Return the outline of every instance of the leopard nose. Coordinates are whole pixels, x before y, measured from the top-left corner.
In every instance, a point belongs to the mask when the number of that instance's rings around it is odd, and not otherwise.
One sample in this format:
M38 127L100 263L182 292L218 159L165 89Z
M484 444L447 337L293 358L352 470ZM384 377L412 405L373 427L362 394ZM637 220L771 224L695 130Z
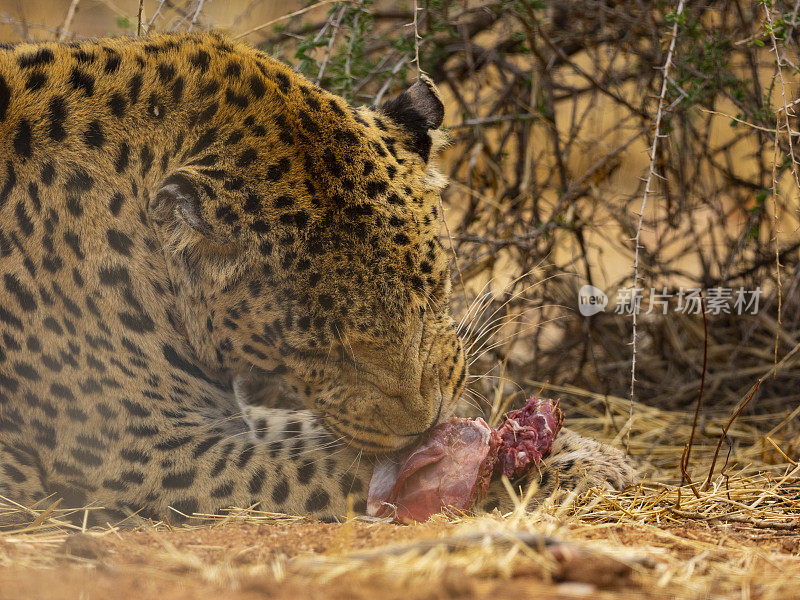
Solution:
M411 403L398 400L387 406L378 408L378 413L386 428L395 435L403 437L415 438L425 433L437 424L442 410L442 398L437 398L433 402L424 400L420 395L417 400Z
M411 436L420 435L438 422L438 418L442 408L442 395L438 386L424 385L424 378L415 373L396 381L403 382L395 386L387 396L389 400L389 416L397 425L396 429L398 434Z

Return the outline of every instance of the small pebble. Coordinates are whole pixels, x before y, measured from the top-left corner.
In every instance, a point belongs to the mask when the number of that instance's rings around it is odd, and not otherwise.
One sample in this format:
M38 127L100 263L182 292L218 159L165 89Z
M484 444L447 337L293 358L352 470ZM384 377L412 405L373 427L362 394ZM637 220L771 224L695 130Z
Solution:
M66 557L94 560L98 560L104 556L106 552L101 543L94 537L90 535L82 533L71 534L64 542L62 547L63 553Z

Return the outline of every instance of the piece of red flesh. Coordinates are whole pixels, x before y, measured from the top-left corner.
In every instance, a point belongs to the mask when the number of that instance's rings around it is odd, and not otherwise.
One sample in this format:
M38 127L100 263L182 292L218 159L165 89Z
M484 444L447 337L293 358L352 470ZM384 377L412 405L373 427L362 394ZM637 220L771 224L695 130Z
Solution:
M556 402L548 399L534 398L529 399L523 408L509 412L498 430L501 442L498 452L498 461L497 466L506 477L513 479L529 472L534 464L538 466L543 456L549 453L556 435L560 429L563 422L563 415Z
M376 465L370 484L367 509L369 515L383 517L394 515L396 519L404 522L424 520L448 507L458 510L469 510L477 498L485 496L496 459L499 437L482 419L452 419L434 428L426 440L407 455L382 458Z
M510 478L526 474L550 450L554 438L560 428L563 418L556 402L532 397L523 408L509 413L498 430L491 429L482 419L452 419L433 428L426 439L410 451L378 459L370 484L367 509L368 515L382 517L393 516L402 522L423 521L447 508L463 511L471 509L477 499L485 497L492 472L497 469Z

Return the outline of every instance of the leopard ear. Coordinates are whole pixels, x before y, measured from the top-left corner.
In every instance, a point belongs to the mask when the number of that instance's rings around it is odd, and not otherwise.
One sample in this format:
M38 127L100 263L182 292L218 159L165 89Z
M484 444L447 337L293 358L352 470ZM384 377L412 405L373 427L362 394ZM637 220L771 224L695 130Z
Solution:
M208 220L204 214L203 207L210 205L210 196L215 195L213 190L203 185L200 179L189 169L181 169L167 177L162 183L150 207L151 213L156 221L163 224L171 223L177 226L186 226L207 240L216 244L224 245L232 241L226 228L214 224Z
M248 259L247 252L242 252L241 240L236 236L240 226L231 220L232 211L220 210L219 194L192 168L182 168L166 177L149 206L149 212L153 222L163 228L167 245L175 258L185 269L189 276L188 284L199 290L210 281L220 291L245 270Z
M405 128L410 134L410 149L420 154L426 162L429 158L432 141L428 131L440 128L444 117L444 107L439 92L431 79L426 75L422 74L416 82L408 89L395 98L386 102L379 109L397 124Z

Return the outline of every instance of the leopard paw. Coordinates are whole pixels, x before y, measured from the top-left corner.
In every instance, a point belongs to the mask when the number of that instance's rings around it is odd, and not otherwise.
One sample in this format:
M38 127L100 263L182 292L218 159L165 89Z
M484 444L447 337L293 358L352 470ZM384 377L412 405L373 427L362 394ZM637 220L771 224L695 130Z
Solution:
M515 488L521 488L523 493L531 486L537 486L531 498L534 506L550 496L557 490L579 492L594 487L620 490L635 482L639 468L624 452L593 439L581 436L568 429L562 429L555 439L550 453L532 473L524 480L514 483ZM487 511L498 507L503 513L513 508L514 503L502 481L496 478L490 484L486 499L481 502L480 508Z

